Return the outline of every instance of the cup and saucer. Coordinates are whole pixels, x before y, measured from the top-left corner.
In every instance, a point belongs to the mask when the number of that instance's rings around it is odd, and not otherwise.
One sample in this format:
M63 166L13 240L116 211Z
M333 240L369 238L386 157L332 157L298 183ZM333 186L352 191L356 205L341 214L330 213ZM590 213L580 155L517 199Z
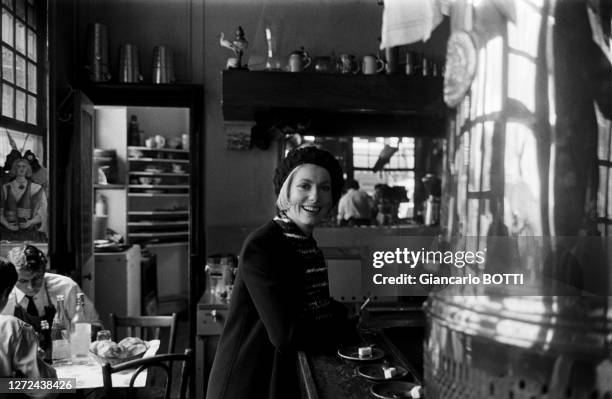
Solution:
M185 170L182 165L178 164L172 164L172 172L180 174L185 173Z

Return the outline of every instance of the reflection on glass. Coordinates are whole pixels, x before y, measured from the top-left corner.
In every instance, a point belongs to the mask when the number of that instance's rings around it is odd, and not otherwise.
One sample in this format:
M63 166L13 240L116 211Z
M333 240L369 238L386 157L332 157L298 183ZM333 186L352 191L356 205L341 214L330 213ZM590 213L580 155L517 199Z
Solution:
M30 92L36 93L37 91L37 70L35 64L28 62L28 71L27 69L28 76L28 80L27 87Z
M13 117L14 113L13 114L14 96L14 89L6 84L2 84L2 115L10 117Z
M480 187L481 177L481 166L482 154L481 150L482 142L482 124L479 123L472 128L470 140L470 148L469 155L470 153L468 184L468 190L471 192L477 192L481 191Z
M15 0L15 4L16 14L21 18L25 20L26 16L26 7L25 0Z
M2 4L6 6L7 7L12 10L13 8L13 0L2 0Z
M492 147L492 143L494 128L494 121L488 121L484 123L483 150L483 155L482 178L482 185L481 187L482 191L491 191L491 172L492 156L493 152Z
M27 55L31 60L36 61L37 56L36 39L36 35L34 31L28 28L27 33L28 37L27 38L28 42L28 46Z
M14 83L14 52L9 49L5 47L2 47L2 75L5 80L9 82Z
M16 57L16 84L20 87L25 89L26 87L26 63L25 58L22 57L18 55Z
M12 46L14 45L13 34L13 16L9 13L3 9L2 12L2 40Z
M535 66L534 62L521 55L509 54L508 57L508 97L513 98L520 102L531 112L535 112Z
M35 11L33 5L28 5L28 25L34 28L36 28L36 16Z
M26 54L26 29L24 25L19 21L17 21L15 25L15 47L17 50L23 54Z
M534 5L531 1L529 5L524 1L515 1L514 4L516 8L516 18L513 23L507 25L508 33L508 44L510 48L522 51L526 53L531 57L535 57L537 53L538 40L532 40L538 36L542 17L539 10L534 9Z
M37 104L36 99L34 96L28 95L28 113L27 122L31 124L37 124Z
M20 90L16 90L16 113L15 118L21 121L26 121L26 93Z

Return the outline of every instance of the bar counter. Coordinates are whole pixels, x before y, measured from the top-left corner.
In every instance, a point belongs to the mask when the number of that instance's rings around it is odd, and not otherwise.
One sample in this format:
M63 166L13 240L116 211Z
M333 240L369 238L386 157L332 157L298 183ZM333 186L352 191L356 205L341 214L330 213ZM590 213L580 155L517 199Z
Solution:
M373 330L359 330L358 334L363 344L373 344L375 348L381 349L386 355L383 359L369 362L344 360L337 353L309 354L299 351L299 362L302 398L313 399L334 399L338 398L355 399L362 399L371 398L370 389L378 381L372 381L359 375L357 370L361 365L386 362L391 366L401 366L407 370L408 374L398 380L411 382L421 385L419 374L413 365L387 336L383 330L377 329Z

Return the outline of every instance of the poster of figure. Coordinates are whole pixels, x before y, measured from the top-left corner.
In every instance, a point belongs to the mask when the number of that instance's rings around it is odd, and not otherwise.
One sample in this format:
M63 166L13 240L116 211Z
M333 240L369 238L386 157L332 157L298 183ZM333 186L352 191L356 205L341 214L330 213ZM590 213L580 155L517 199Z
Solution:
M6 157L0 176L0 240L15 242L25 241L36 242L48 242L47 179L47 170L41 165L33 151L18 148L14 138L6 131L12 149ZM24 147L28 137L26 136L24 143Z

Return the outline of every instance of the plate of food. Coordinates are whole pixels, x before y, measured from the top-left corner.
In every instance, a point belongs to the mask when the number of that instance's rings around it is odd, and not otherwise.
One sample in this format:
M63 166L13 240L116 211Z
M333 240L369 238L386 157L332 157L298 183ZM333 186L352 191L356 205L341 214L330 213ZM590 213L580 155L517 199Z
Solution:
M340 348L338 351L338 355L342 358L349 360L356 361L373 361L382 359L386 355L381 349L375 348L371 346L350 346L348 347Z
M381 381L397 379L404 377L409 373L405 368L398 365L394 366L383 364L378 363L376 364L371 364L363 365L357 368L358 374L363 377L375 381Z
M89 350L95 359L102 365L108 363L115 365L128 361L142 358L149 348L149 343L137 337L126 337L118 343L116 343L110 340L99 341L95 341L90 345Z

